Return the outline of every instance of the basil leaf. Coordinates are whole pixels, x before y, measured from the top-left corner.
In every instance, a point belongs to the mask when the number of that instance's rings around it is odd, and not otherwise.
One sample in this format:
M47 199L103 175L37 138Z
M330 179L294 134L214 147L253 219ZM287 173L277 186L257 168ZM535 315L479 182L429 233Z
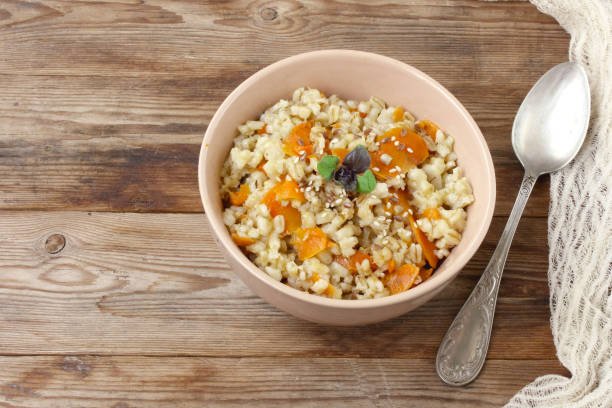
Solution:
M351 192L356 191L357 187L357 176L354 171L347 167L342 164L335 172L333 176L334 180L343 186L346 191Z
M328 155L321 158L317 165L317 170L319 174L327 180L330 180L339 162L339 158L332 155Z
M347 154L343 161L343 165L344 165L350 168L356 173L361 173L367 170L370 166L371 161L368 150L362 145L357 145L351 152Z
M368 169L364 174L357 176L357 191L360 193L369 193L373 191L376 185L376 180L374 174Z

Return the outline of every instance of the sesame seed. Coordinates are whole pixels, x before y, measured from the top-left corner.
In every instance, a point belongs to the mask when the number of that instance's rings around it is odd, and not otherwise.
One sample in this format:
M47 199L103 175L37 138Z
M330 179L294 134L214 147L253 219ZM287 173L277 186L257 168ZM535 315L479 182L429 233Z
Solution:
M391 208L391 202L387 202L386 205L387 208Z
M413 149L409 147L406 149L409 153L414 153Z
M391 216L392 214L390 212L386 211L383 213L387 216Z
M384 153L380 156L380 160L386 165L388 165L391 163L392 159L392 158L389 154Z
M400 142L399 144L399 141L394 141L393 145L395 146L399 146Z
M407 217L409 213L407 212L409 211L406 211L403 213L402 214L403 217Z
M372 167L372 170L376 172L380 172L380 168L376 167Z
M392 136L391 139L391 141L396 141L396 136Z
M310 192L312 189L312 187L310 186L307 187L303 190L306 192Z
M413 212L412 209L408 209L408 211L412 216Z
M343 200L342 198L338 198L338 199L334 201L334 205L338 206L338 205L342 204Z
M393 168L389 170L389 173L396 173L397 171L397 169Z

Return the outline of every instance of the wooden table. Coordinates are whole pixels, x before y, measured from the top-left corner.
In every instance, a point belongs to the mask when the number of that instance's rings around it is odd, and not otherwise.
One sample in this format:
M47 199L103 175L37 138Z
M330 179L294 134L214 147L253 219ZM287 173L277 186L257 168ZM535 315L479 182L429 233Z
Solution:
M0 0L0 407L201 407L206 406L485 407L501 405L525 384L543 373L566 373L556 360L549 324L546 245L548 180L537 186L516 235L502 284L489 358L482 375L468 388L451 388L442 384L434 373L433 360L442 335L471 290L491 254L513 202L523 170L512 153L510 134L513 116L532 83L551 66L567 59L568 37L556 22L524 1L499 2L414 0L410 1L136 1ZM213 112L227 94L251 73L285 56L325 48L349 48L377 52L405 61L430 74L454 93L472 113L487 138L497 171L498 197L494 220L484 245L455 282L439 296L416 311L391 321L363 328L326 328L287 316L253 295L232 273L213 242L198 196L196 170L200 141Z

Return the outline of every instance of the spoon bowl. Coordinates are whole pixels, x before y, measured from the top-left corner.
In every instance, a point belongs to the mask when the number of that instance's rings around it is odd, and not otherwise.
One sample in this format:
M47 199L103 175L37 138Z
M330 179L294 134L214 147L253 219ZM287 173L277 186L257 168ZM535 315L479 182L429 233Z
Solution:
M527 172L533 175L538 175L555 171L567 165L575 156L583 143L588 125L590 113L590 95L586 73L580 65L571 61L555 66L539 79L527 95L517 112L512 131L512 144L515 153Z

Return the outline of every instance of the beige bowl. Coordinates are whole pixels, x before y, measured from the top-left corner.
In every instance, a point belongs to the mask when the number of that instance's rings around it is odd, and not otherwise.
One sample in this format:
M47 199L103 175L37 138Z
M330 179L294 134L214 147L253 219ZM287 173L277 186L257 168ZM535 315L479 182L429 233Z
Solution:
M297 55L277 62L259 71L243 82L226 98L213 117L205 134L201 150L198 171L200 192L205 212L217 242L234 271L250 289L271 304L297 317L316 322L333 325L360 325L382 321L401 315L419 306L437 294L453 280L477 250L484 238L492 219L496 192L494 168L487 145L478 127L470 115L455 97L437 82L417 69L396 60L375 54L348 50L324 50ZM220 170L232 145L237 126L250 119L256 119L267 108L280 99L290 98L293 90L302 86L317 88L329 95L336 94L345 99L364 100L376 95L392 105L402 105L417 117L431 119L455 138L455 148L459 164L472 184L475 200L468 210L467 225L461 241L430 279L418 286L405 292L379 299L357 300L330 299L306 293L274 280L250 261L233 242L222 220L222 205L219 192Z

